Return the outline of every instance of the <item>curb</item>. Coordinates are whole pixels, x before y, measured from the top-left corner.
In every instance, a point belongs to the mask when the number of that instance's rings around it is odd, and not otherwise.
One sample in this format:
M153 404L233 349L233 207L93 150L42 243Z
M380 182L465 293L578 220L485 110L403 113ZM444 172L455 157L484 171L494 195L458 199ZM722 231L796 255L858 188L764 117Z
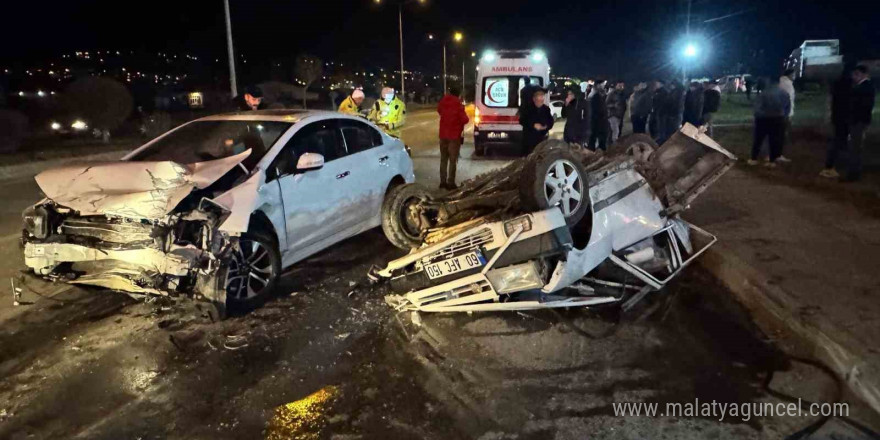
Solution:
M788 292L770 281L768 277L718 243L707 251L698 261L705 268L731 291L736 299L750 312L758 326L765 330L782 327L807 344L811 355L831 368L847 385L850 391L869 406L874 412L880 413L880 358L845 330L821 315L806 316L802 312L804 305Z
M78 162L105 161L117 160L130 150L118 150L106 152L80 156L60 157L47 160L29 162L20 164L0 166L0 180L7 180L33 176L47 169Z

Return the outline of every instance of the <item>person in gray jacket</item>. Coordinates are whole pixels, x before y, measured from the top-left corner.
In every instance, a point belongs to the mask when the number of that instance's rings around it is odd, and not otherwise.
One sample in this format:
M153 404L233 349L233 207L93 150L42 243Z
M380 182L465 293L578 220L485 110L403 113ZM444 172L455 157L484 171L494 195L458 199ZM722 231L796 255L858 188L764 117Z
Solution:
M784 90L779 87L779 81L773 77L770 81L769 87L756 97L754 111L754 134L753 143L749 165L756 165L764 140L769 139L769 158L768 167L776 167L776 161L781 155L785 133L785 125L787 116L790 112L790 97Z

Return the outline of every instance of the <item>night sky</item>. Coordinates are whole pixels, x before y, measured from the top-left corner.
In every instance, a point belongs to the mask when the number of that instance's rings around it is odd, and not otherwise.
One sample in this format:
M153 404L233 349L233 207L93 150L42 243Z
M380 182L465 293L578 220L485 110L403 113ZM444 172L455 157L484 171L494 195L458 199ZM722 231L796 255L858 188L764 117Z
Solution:
M425 38L428 32L443 36L460 29L465 35L465 44L457 49L463 58L487 48L542 48L547 52L555 73L640 79L670 74L671 47L685 32L687 0L548 1L484 0L427 0L424 5L414 1L403 7L407 67L439 71L442 46ZM74 1L5 2L2 35L4 62L41 58L75 50L124 49L176 52L223 58L225 49L222 0L133 1ZM692 0L690 20L691 33L709 44L699 70L716 76L740 62L756 73L775 73L786 55L805 39L840 38L842 51L855 59L880 57L880 2L856 1L730 0ZM371 0L230 0L236 49L256 64L307 51L326 60L361 61L374 66L394 67L397 63L397 8L394 0L384 0L378 5ZM732 17L705 23L731 13Z

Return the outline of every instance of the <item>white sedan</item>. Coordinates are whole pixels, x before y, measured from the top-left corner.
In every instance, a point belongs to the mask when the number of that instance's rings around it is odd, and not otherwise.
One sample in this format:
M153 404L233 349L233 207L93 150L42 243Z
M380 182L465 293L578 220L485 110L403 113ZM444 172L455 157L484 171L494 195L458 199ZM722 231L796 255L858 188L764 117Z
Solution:
M226 305L257 305L271 292L282 270L340 241L382 224L381 208L387 193L393 188L414 181L413 164L405 145L365 120L332 112L277 110L212 116L186 123L133 151L120 161L67 166L42 172L34 178L48 198L24 211L24 255L26 265L38 275L67 282L99 286L133 294L190 295L212 301L222 314Z

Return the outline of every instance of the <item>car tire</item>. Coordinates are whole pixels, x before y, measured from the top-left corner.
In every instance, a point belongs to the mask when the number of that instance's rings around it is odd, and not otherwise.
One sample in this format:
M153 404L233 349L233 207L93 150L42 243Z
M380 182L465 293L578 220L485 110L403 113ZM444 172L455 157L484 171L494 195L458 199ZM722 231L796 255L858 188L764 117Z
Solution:
M481 157L485 156L485 147L482 143L478 142L475 142L474 149L474 156Z
M558 205L565 216L568 225L573 226L581 220L590 208L586 170L581 163L570 150L568 144L559 140L550 140L538 145L528 159L523 169L519 190L522 205L529 211L544 210ZM557 173L566 175L559 180Z
M226 294L227 307L234 309L251 309L261 305L272 296L281 273L281 259L276 238L272 234L261 230L255 230L243 234L233 246L227 259Z
M658 144L650 135L643 133L633 133L619 138L613 147L617 151L624 150L627 155L635 157L638 162L647 163L650 159L651 154L659 148Z
M422 236L421 231L416 224L416 220L411 218L409 208L413 203L429 199L429 192L423 186L408 183L394 187L386 194L381 213L383 231L388 240L396 247L407 250L419 247L422 243Z

